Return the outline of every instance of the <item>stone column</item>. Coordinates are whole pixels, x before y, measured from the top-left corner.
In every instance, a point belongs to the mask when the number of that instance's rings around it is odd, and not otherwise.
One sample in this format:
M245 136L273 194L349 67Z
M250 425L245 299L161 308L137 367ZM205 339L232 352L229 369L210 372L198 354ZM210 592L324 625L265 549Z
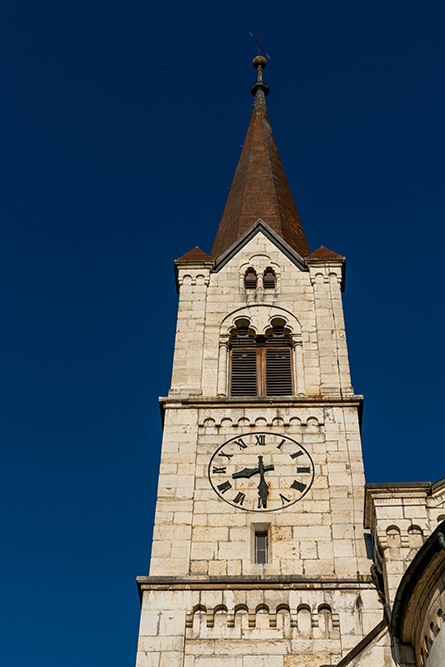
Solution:
M304 369L303 360L303 353L302 338L301 334L292 334L292 340L294 360L293 368L294 366L294 393L297 395L305 395Z
M226 396L228 392L227 389L228 359L229 335L224 335L220 337L219 350L218 369L217 396Z

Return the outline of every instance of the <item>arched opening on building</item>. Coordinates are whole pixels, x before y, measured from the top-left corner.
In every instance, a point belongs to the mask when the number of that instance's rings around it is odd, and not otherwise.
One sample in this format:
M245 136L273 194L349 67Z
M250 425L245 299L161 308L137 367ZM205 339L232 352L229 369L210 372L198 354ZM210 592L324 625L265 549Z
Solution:
M244 284L246 289L256 289L257 285L257 275L255 271L251 266L250 268L248 268L245 274L244 280Z
M267 267L263 275L263 285L264 289L274 289L276 286L276 276L274 271L271 267Z
M230 341L230 395L235 396L279 396L292 395L293 391L292 380L292 349L290 333L285 327L285 321L277 317L264 335L258 335L250 328L248 320L239 320L236 324L236 328L231 332Z

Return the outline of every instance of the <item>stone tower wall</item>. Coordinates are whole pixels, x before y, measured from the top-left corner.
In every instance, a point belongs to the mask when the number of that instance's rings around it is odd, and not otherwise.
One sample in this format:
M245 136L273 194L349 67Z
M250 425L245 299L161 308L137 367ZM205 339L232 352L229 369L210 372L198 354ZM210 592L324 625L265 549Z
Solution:
M308 269L292 261L260 231L217 272L200 262L178 265L179 305L171 390L162 403L165 419L150 575L140 584L143 596L138 667L215 667L222 664L231 666L314 667L335 664L382 620L382 608L370 575L371 555L369 537L363 526L364 479L359 419L362 398L354 395L351 385L341 298L342 260L308 261ZM315 479L308 493L292 507L264 514L235 509L216 495L209 482L209 462L216 449L231 437L259 432L289 436L308 450L315 467ZM291 334L294 380L294 397L229 397L229 334L238 318L247 319L257 334L264 334L274 318L283 318ZM260 523L270 538L270 556L266 565L257 564L253 556L254 532ZM373 652L375 663L355 662L359 664L391 665L384 635L376 637ZM267 267L273 267L278 281L275 290L263 289L262 276ZM252 266L258 275L257 290L245 290L244 274Z

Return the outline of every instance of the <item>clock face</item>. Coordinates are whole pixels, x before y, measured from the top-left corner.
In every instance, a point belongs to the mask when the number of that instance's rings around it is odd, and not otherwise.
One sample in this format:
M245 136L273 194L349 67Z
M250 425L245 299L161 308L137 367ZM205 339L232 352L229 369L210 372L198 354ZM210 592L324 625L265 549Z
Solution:
M210 460L208 472L211 485L220 498L237 509L254 512L269 512L281 510L299 501L308 491L312 484L314 476L314 465L311 457L304 447L296 441L284 435L271 433L249 433L229 440L217 449Z

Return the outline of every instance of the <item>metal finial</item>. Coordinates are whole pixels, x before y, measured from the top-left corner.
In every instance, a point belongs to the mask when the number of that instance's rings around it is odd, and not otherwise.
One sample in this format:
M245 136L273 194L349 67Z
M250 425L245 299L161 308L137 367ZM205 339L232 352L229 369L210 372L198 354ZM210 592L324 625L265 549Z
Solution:
M266 60L263 56L259 55L254 58L253 63L254 68L257 69L257 79L258 83L262 83L263 79L262 78L262 72L267 65L267 61Z
M264 92L264 96L267 96L269 92L269 86L263 82L263 78L262 73L267 64L266 56L270 61L270 57L261 45L258 35L258 41L250 31L249 33L251 36L258 45L259 55L255 57L253 61L253 65L257 71L257 80L251 87L252 96L256 96L256 92L260 90ZM262 50L266 57L260 54Z

